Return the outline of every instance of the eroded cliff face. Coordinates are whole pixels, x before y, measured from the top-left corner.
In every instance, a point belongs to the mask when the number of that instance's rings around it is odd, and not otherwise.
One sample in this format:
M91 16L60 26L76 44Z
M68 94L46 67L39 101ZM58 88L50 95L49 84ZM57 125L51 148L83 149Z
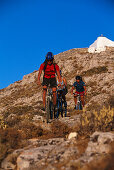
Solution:
M81 132L80 123L82 111L77 111L73 110L74 104L73 97L70 92L76 75L81 75L83 79L86 84L87 90L87 96L85 97L87 114L89 114L93 109L100 110L104 106L109 106L113 107L113 85L114 73L113 68L114 48L109 48L104 52L97 54L92 54L88 53L86 47L81 49L72 49L59 54L55 56L55 61L61 69L63 74L67 80L68 84L68 94L66 95L67 99L68 109L68 117L64 118L59 117L59 120L53 120L51 124L47 124L45 120L46 114L41 110L42 104L42 87L37 86L37 79L38 71L34 71L34 72L24 76L23 79L12 84L6 88L0 90L0 157L0 161L2 169L8 169L9 166L13 169L28 169L56 169L71 169L75 168L79 169L87 166L88 169L87 163L97 159L101 158L103 153L108 153L110 149L110 144L113 142L114 138L113 132L101 133L97 132L93 133L88 131L86 134ZM77 136L72 139L67 138L70 132L77 132ZM95 149L93 149L93 145Z

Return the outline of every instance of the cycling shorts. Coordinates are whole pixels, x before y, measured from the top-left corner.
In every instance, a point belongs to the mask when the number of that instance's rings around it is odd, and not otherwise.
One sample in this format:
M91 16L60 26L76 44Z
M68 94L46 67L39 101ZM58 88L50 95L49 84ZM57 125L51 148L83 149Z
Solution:
M42 85L45 86L43 85L48 86L50 85L51 89L52 88L57 86L56 78L55 77L53 78L47 78L43 77L43 81Z
M83 96L84 95L84 91L82 92L80 92L76 91L75 93L76 95L79 94Z

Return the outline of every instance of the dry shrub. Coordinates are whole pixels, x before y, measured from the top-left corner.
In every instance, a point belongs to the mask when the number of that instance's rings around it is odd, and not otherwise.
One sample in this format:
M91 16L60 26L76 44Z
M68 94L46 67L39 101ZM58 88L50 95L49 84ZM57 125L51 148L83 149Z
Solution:
M4 129L0 129L0 164L1 162L5 157L11 149L16 149L21 146L21 134L15 129L11 128L8 128Z
M42 128L39 126L35 126L34 124L27 120L24 121L19 124L19 129L22 131L24 135L23 135L25 139L29 139L32 138L42 136L44 132Z
M13 127L16 126L14 127L18 126L19 122L21 121L21 117L17 115L16 115L13 117L7 118L7 121L6 122L8 127Z
M107 108L104 106L99 112L94 110L92 112L88 112L85 110L84 110L82 115L81 116L81 133L83 132L84 134L84 132L88 133L93 132L97 130L104 131L110 131L114 130L114 109L112 108L110 108L110 106Z
M5 144L10 148L15 149L19 146L21 138L21 135L18 130L17 130L13 128L7 128L5 129L0 129L0 142L1 144Z
M0 128L2 129L6 129L7 125L5 121L3 120L5 119L0 119Z
M114 109L114 96L110 96L107 103L108 103L109 106L110 104L111 109L113 107Z
M5 157L7 153L7 148L5 144L2 144L0 141L0 164L1 162Z
M56 121L52 123L51 126L51 130L54 137L64 137L68 134L70 134L68 133L72 130L65 124L60 122L60 121Z
M101 104L95 101L91 101L93 102L88 106L87 105L87 110L91 111L92 112L95 108L98 112L101 108L102 110L102 105L99 105ZM89 98L91 97L90 95L89 97L87 95L88 98L85 100L89 101L88 97Z

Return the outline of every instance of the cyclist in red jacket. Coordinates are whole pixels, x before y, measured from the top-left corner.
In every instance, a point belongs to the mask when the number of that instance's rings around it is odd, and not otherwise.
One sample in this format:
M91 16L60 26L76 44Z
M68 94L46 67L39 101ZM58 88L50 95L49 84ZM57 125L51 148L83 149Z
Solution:
M56 88L57 84L55 74L56 73L58 77L59 82L61 82L60 70L58 65L57 64L53 62L54 58L54 56L52 52L48 52L46 55L46 59L44 63L42 63L39 69L38 78L38 85L41 85L40 78L43 70L44 72L43 81L42 85L43 83L43 109L41 110L45 111L46 101L46 94L48 85L50 85L51 89L52 87L53 95L53 104L55 108L56 104Z

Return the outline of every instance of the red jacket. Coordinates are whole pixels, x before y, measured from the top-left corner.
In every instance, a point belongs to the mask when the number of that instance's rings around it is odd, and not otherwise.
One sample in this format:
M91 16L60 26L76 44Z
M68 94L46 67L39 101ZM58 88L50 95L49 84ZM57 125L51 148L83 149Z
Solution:
M56 63L54 67L54 65L53 62L50 66L48 63L44 72L44 77L47 78L54 78L55 76L56 71L59 71L60 70L58 65ZM45 63L43 63L42 65L41 63L40 70L44 70Z

